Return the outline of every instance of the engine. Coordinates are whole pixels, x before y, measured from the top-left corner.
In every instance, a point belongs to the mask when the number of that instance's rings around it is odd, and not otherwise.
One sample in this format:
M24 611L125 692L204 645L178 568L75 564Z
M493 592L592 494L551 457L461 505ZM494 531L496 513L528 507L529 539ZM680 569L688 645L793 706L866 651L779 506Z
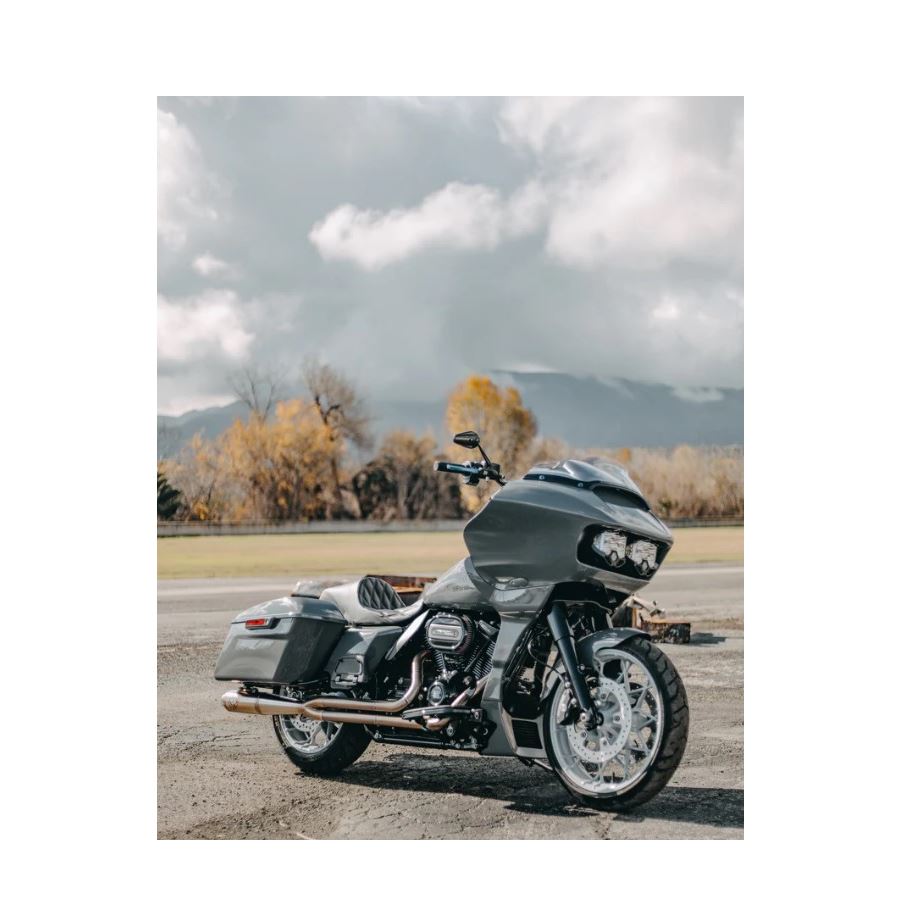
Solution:
M485 677L489 672L496 639L499 629L483 619L474 620L468 616L442 612L438 612L425 625L425 640L432 652L438 677L428 688L427 694L430 704L437 706L447 702L454 690L451 682L466 677L473 683Z

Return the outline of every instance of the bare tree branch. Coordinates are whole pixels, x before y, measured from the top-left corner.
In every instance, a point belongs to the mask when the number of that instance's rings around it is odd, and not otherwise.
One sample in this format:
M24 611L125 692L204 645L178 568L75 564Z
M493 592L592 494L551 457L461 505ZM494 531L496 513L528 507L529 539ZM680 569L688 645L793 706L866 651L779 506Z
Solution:
M330 366L313 359L306 362L302 370L302 378L324 424L334 432L336 438L345 439L361 450L371 449L372 443L370 428L371 420L362 397L346 377Z
M345 512L345 507L339 462L345 440L360 449L369 449L372 445L370 430L370 419L361 396L349 380L335 369L315 359L307 359L302 368L302 377L320 418L329 435L332 448L330 465L334 492L334 501L328 512L329 517Z
M229 383L237 398L246 405L251 412L266 421L276 403L283 399L282 395L285 382L284 370L270 367L264 368L249 366L229 376Z

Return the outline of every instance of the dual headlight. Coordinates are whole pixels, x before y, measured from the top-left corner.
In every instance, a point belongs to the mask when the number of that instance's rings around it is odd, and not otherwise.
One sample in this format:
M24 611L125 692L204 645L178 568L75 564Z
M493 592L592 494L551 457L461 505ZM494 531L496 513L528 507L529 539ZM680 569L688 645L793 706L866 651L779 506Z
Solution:
M657 568L657 545L647 540L637 539L629 544L627 535L621 532L613 531L604 531L594 537L592 544L593 548L612 568L618 568L629 558L640 574L646 575Z

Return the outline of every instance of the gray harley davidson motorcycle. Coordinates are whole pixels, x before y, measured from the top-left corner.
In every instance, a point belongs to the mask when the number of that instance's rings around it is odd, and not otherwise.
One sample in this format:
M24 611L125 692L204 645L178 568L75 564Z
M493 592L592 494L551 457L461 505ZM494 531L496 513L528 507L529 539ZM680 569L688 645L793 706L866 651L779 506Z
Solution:
M291 595L250 608L234 619L217 663L215 679L242 684L221 698L228 711L272 716L276 735L289 759L305 773L331 776L356 761L370 741L471 751L487 756L509 756L553 770L575 799L599 810L624 810L648 801L668 782L684 755L690 716L684 686L671 661L638 630L614 626L613 616L626 598L649 583L672 546L672 533L653 515L638 488L620 466L571 460L531 469L522 479L507 482L482 448L476 432L457 433L454 443L481 453L479 462L437 462L435 470L463 475L471 486L486 478L503 485L463 529L469 555L438 578L390 575L299 581Z

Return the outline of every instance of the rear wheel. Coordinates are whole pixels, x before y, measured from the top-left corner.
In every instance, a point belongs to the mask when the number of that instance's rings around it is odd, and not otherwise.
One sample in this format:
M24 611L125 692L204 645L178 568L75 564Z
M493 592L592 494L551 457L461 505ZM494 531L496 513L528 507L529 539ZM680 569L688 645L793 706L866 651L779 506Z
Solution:
M544 718L544 744L555 772L569 792L584 804L600 810L623 811L646 802L658 793L670 779L681 760L687 743L689 716L686 693L682 681L670 660L646 639L635 637L616 647L601 650L595 656L593 669L585 675L599 721L596 728L588 730L579 722L570 723L567 715L572 697L561 680L552 693Z
M304 772L316 775L335 775L357 760L368 746L370 739L363 726L319 721L300 716L273 716L273 723L276 736L289 759Z

